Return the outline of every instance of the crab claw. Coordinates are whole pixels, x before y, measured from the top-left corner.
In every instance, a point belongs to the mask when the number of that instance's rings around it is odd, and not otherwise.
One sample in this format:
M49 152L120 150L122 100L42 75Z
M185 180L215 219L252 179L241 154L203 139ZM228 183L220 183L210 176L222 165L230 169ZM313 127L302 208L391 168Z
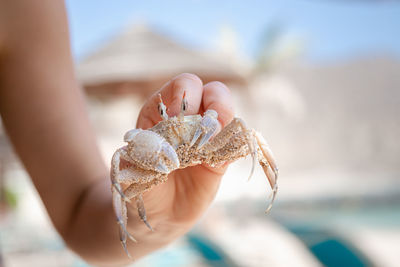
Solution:
M179 168L180 164L179 159L176 153L170 144L166 142L162 143L161 153L161 157L164 157L168 159L172 164L172 166L168 167L168 165L164 162L166 161L159 160L159 161L155 167L156 170L162 173L168 174L170 172L175 169Z
M166 174L180 167L180 161L173 147L160 135L150 130L134 129L125 134L125 140L129 143L127 148L131 160L144 169L149 170L154 170Z
M175 151L171 145L167 142L164 142L162 145L162 150L161 150L164 156L165 156L171 161L173 165L173 169L175 169L179 168L180 164L179 158L178 157Z
M200 127L196 129L196 131L190 144L191 148L196 142L202 134L204 134L203 135L198 144L197 149L201 149L210 139L216 132L217 131L219 127L218 114L215 110L207 110L204 115L200 124Z

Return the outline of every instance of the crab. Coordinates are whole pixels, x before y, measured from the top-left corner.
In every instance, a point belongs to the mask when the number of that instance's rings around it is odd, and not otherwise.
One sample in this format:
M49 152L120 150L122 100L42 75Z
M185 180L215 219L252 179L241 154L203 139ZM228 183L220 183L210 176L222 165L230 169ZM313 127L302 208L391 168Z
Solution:
M277 192L278 169L271 151L261 134L253 129L248 129L242 119L235 118L217 134L219 129L218 114L213 110L208 110L202 115L184 115L188 105L184 92L182 99L179 116L169 117L166 112L167 108L164 104L160 94L158 110L162 120L152 128L146 130L140 129L129 130L123 137L127 145L117 149L112 158L111 167L112 196L114 209L119 227L119 234L121 243L126 254L130 257L127 247L127 237L136 243L135 239L127 230L127 203L134 199L136 204L139 216L148 228L154 231L147 219L142 194L157 185L166 181L170 172L199 164L207 164L212 167L218 166L227 161L231 161L251 155L252 159L252 165L249 180L254 172L255 162L259 162L267 178L272 189L271 200L266 212L271 208Z

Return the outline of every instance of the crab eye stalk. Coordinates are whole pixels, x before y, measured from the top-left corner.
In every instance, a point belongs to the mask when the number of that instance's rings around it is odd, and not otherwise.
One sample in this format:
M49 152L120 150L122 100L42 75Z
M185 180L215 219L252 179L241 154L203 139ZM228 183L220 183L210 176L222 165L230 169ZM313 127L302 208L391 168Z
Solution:
M159 97L160 101L158 105L158 109L160 116L164 119L162 120L167 120L168 118L168 114L166 112L166 107L163 103L162 101L161 94L159 94Z
M163 110L160 104L158 106L158 110L161 116L163 116L164 111Z
M182 98L181 106L181 110L180 115L182 117L184 116L184 112L186 111L188 107L188 103L186 97L186 92L185 90Z
M182 111L186 111L187 109L188 104L185 98L182 102Z

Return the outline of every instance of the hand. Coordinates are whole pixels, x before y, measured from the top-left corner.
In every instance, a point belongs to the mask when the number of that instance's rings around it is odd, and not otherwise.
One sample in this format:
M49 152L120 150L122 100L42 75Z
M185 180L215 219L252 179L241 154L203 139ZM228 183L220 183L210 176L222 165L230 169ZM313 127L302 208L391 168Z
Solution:
M204 165L199 165L177 170L171 173L166 182L153 188L149 191L143 194L144 202L148 220L157 232L165 232L166 238L175 238L186 232L204 212L214 198L228 163L220 167L214 168ZM153 126L161 120L157 107L159 102L158 94L161 93L163 101L168 108L167 112L170 117L179 114L183 91L185 91L188 105L185 115L202 114L209 108L217 111L221 128L225 127L233 118L232 98L229 89L221 82L212 82L203 86L202 82L197 76L190 74L181 74L167 83L146 102L141 111L137 123L137 128L147 129ZM131 214L130 219L136 220L137 225L138 218L134 205L129 207ZM134 231L132 234L136 237Z

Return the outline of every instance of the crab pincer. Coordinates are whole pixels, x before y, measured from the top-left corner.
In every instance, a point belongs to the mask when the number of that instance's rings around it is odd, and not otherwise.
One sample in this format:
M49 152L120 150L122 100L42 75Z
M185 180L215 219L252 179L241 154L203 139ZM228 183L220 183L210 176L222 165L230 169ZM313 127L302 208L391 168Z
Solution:
M191 141L190 146L191 147L194 145L201 135L202 135L202 137L199 142L197 146L197 149L201 149L211 138L217 131L219 127L218 114L215 110L210 109L205 112L200 124L196 130L194 135Z
M155 170L166 174L179 167L180 162L175 151L167 141L163 137L152 131L139 129L134 129L127 132L124 137L124 141L128 143L127 149L131 160L136 162L140 166L148 170Z

